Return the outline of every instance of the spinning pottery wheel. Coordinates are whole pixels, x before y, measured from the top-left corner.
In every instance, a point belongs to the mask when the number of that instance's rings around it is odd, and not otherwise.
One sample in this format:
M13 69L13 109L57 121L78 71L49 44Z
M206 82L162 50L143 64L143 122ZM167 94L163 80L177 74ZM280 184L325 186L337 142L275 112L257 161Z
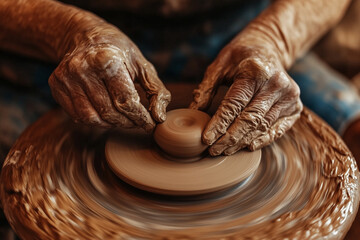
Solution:
M106 159L104 150L107 141L116 141L116 138L103 131L80 126L75 124L60 110L48 113L27 129L13 146L2 168L0 190L2 206L9 222L18 235L24 239L279 239L284 238L325 239L337 239L343 237L350 226L356 214L359 201L359 173L353 157L338 135L319 118L305 109L296 125L276 142L262 149L261 161L256 169L249 176L237 183L217 191L206 191L201 195L177 194L182 196L165 195L142 190L120 179Z
M156 128L154 135L155 140L160 148L158 148L152 139L152 136L141 131L128 131L118 132L108 139L105 147L106 159L110 167L120 178L132 185L141 189L160 194L177 195L195 195L219 191L235 185L248 177L256 170L260 163L261 154L260 150L253 152L241 151L231 156L211 157L207 155L205 151L207 146L201 142L201 134L211 117L205 113L197 110L187 109L177 109L167 113L167 120Z

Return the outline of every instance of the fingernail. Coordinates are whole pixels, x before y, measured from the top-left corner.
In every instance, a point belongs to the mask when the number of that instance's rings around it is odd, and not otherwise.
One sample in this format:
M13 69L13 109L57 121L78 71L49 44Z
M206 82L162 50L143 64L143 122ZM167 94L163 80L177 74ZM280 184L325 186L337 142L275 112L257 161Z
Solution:
M203 139L205 144L210 145L212 145L215 140L216 140L215 138L216 136L214 132L212 131L207 131L209 132L205 133Z

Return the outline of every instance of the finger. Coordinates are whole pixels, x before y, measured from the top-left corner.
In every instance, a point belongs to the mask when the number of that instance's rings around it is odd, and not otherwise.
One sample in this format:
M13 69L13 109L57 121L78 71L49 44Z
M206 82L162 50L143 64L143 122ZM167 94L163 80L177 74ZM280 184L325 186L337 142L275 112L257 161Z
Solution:
M140 98L136 90L132 79L125 65L123 65L117 68L117 74L104 79L107 89L115 107L121 113L134 122L136 126L142 127L144 129L148 132L153 131L155 124L149 113L145 108L140 102Z
M76 117L76 113L71 99L70 99L68 91L67 91L63 89L59 86L56 86L55 82L54 78L55 78L52 74L49 79L49 83L51 87L51 92L54 99L67 113L70 117L74 119Z
M290 116L280 118L267 132L266 134L261 136L256 139L250 144L249 149L252 151L259 149L269 144L285 134L286 131L290 129L293 125L300 117L300 113L297 113L297 114Z
M228 148L234 146L238 146L242 147L245 146L252 141L255 136L259 134L257 130L260 126L265 125L269 126L269 124L264 117L269 110L278 99L279 97L277 93L269 93L272 95L269 95L268 91L263 91L257 95L234 121L228 129L225 135L218 140L209 150L210 154L214 156L220 154Z
M301 112L303 107L303 105L300 99L299 99L292 103L288 103L280 102L274 105L265 116L265 122L268 122L267 126L263 126L262 128L263 132L266 132L269 128L271 126L280 118L287 116L290 116Z
M80 79L70 79L66 76L72 75L70 73L75 71L79 71L79 65L77 65L77 69L74 65L78 61L77 57L74 62L70 62L68 63L63 61L58 67L52 74L49 79L49 84L51 87L53 95L55 99L68 113L72 117L75 122L81 122L87 124L100 126L105 127L111 127L108 123L102 120L91 104L87 96L83 90L76 80Z
M245 84L240 82L243 80L236 80L231 86L225 96L219 107L207 126L203 134L203 140L205 144L211 145L220 137L225 133L230 125L250 101L253 95L254 91L254 87L253 81L246 81Z
M138 78L141 85L144 89L150 102L149 110L152 116L157 122L161 122L165 121L166 117L166 108L171 100L171 95L157 75L156 71L152 64L147 62L141 66L141 70Z
M299 116L300 118L300 114L303 108L303 104L299 98L295 103L290 105L288 108L284 108L279 104L274 106L269 112L266 117L271 124L271 126L273 126L278 119L281 119L287 117L291 120L291 116L295 116L295 121L289 123L294 123ZM261 142L268 137L265 136L269 135L269 132L272 127L263 132L253 140L249 147L249 149L254 150L266 145L270 143L271 142L266 142L262 145ZM276 140L279 136L275 138L272 138L268 136L269 137L269 141L273 141ZM275 134L275 132L272 133Z
M235 148L236 151L249 145L257 137L268 130L279 117L281 112L285 115L291 115L292 113L291 106L298 101L300 102L299 97L299 90L296 84L285 74L281 73L276 73L268 82L251 102L236 119L225 135L210 148L210 154L215 155L221 154L223 152L226 154L232 154ZM229 147L233 151L226 151Z
M302 104L299 99L295 104L292 104L286 108L283 103L278 103L273 106L267 113L264 118L263 124L259 125L257 129L249 132L243 137L243 141L240 143L225 149L223 153L226 155L230 155L245 147L249 147L249 149L254 150L251 145L256 139L260 138L268 133L268 132L278 119L287 116L291 116L301 112L302 108ZM285 105L289 105L288 103Z
M62 78L60 82L59 78L56 73L59 71L55 71L49 78L49 84L51 87L52 94L54 98L63 108L71 117L75 122L81 122L87 124L101 126L106 127L110 127L107 123L101 120L98 115L89 102L87 98L82 89L76 89L74 92L74 89L68 90L70 89L67 83L68 81L64 75L60 75Z
M256 130L251 131L247 132L240 143L238 142L232 144L234 145L226 147L225 147L220 150L216 150L221 152L219 154L223 151L224 155L231 155L240 150L249 146L253 140L259 137L260 136L264 135L264 132L267 133L267 131L275 122L280 116L281 113L284 107L280 104L275 104L266 114L263 121L261 121Z
M248 142L252 139L256 138L256 137L261 135L263 132L259 130L255 130L251 132L250 132L245 136L246 140L242 142L235 145L229 147L224 150L223 153L225 155L231 155L242 149L243 149L249 146L250 142Z
M263 132L267 133L267 130L275 123L277 119L279 119L280 115L283 110L284 107L280 104L275 104L267 113L264 118L264 121L261 122L256 130L250 131L243 137L241 142L229 147L223 150L224 155L231 155L244 148L249 147L249 146L253 140L265 134Z
M97 112L92 105L84 91L79 87L73 87L73 88L70 92L69 98L71 99L73 107L74 113L72 117L75 122L79 122L90 125L106 127L110 127L111 125L101 119ZM63 100L67 97L64 98L64 95L62 95Z
M131 128L135 126L134 123L125 116L118 111L114 105L107 91L103 81L100 77L88 75L86 79L84 79L81 82L87 96L92 105L99 115L102 120L110 124L110 125L117 126L125 128Z
M193 91L193 101L191 102L189 107L192 109L197 109L204 110L210 106L213 98L216 93L217 89L221 83L220 71L221 67L220 69L215 62L208 67L208 68L205 73L205 75L202 81L199 85L198 88Z

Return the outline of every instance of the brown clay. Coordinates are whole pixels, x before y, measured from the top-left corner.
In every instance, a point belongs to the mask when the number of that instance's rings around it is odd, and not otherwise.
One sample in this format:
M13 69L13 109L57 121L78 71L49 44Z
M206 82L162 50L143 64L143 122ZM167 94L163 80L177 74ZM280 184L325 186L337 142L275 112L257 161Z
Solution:
M195 195L209 193L226 189L237 184L253 174L260 164L261 154L260 150L254 152L242 151L230 156L214 158L209 157L205 151L207 147L201 140L201 136L202 132L211 117L207 114L198 110L188 109L176 109L167 113L167 120L163 123L157 126L154 135L154 139L160 149L156 147L156 145L152 140L151 136L138 131L116 132L107 140L105 148L106 160L111 168L121 179L130 184L141 189L162 194L175 195Z
M58 111L49 113L25 131L10 151L1 174L0 195L5 214L11 225L20 237L24 239L100 239L138 238L147 239L219 239L223 238L274 239L294 238L301 239L341 239L349 228L357 211L359 200L359 174L355 160L338 135L319 118L305 109L297 123L280 139L269 146L262 149L262 160L259 167L249 179L240 185L220 195L191 199L185 201L148 195L130 188L117 178L106 163L104 153L106 134L96 133L94 128L82 128L78 125L74 125L64 113Z
M253 152L247 151L241 151L231 156L211 157L206 155L201 157L197 156L188 158L181 158L170 156L157 149L150 136L138 131L133 132L121 132L114 134L106 142L105 150L106 160L113 172L123 180L131 185L144 190L152 192L170 195L195 195L209 193L226 189L239 183L247 178L256 171L260 163L261 157L261 149ZM200 131L199 136L202 136ZM204 148L199 149L204 150Z
M156 127L154 134L154 138L159 147L168 154L176 158L193 158L198 157L209 147L203 143L201 136L204 129L210 119L209 115L198 110L188 109L176 109L167 113L167 120Z

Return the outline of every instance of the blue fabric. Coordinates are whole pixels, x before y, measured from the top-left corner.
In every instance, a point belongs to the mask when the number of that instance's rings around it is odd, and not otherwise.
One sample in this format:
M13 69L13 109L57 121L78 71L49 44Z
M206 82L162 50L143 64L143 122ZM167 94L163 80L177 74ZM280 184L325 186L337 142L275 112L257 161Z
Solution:
M339 133L342 134L345 129L352 120L360 116L360 98L356 88L342 76L331 69L313 54L308 54L308 55L297 61L291 69L289 73L299 86L301 90L301 99L305 106L306 106L316 113L328 123L333 128Z

